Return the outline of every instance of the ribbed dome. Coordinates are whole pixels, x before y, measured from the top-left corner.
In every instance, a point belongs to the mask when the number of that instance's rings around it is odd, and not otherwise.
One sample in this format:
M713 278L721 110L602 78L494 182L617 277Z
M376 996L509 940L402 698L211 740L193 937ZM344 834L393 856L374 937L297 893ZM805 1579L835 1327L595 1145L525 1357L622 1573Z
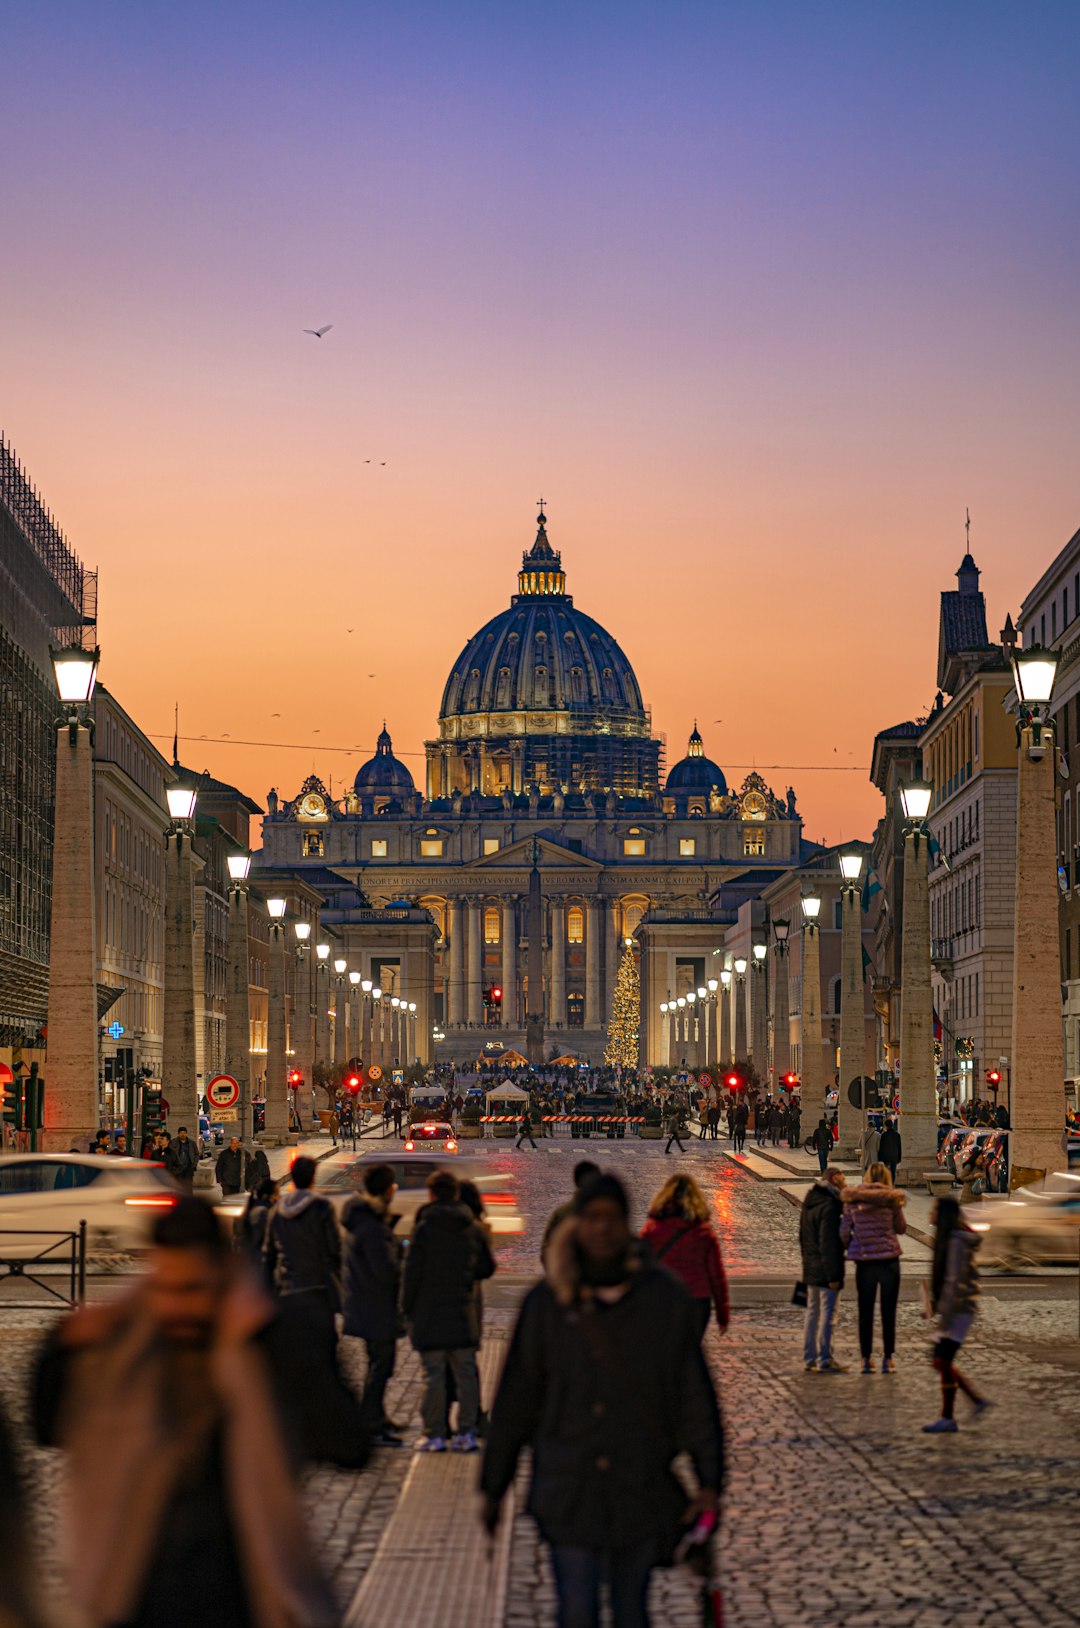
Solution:
M687 755L672 767L666 779L666 792L709 792L714 786L722 796L728 794L725 776L718 765L705 755L703 742L695 724L693 731L689 739Z
M362 766L355 777L354 788L358 795L366 793L389 793L398 797L411 796L415 791L415 785L409 769L393 755L391 738L385 725L378 738L375 756Z
M579 710L583 713L605 713L631 733L648 734L648 720L636 677L625 654L611 635L590 617L576 609L566 591L560 555L552 549L546 533L546 518L541 510L536 543L523 557L518 590L510 605L482 627L462 650L444 689L439 720L479 713L548 712ZM515 725L508 721L505 732L515 733Z

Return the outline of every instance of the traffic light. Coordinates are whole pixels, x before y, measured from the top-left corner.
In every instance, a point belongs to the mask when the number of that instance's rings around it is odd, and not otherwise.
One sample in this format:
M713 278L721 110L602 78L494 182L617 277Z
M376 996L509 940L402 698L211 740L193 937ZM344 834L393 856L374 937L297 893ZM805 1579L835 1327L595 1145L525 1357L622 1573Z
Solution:
M799 1078L796 1073L789 1072L783 1076L781 1082L782 1088L787 1090L792 1091L799 1087Z
M729 1091L735 1092L742 1089L744 1083L739 1073L735 1071L731 1071L726 1077L725 1084Z
M23 1083L21 1075L16 1075L9 1069L5 1069L2 1086L2 1118L20 1132L23 1128Z
M988 1084L992 1090L996 1091L1001 1081L1001 1075L999 1070L995 1069L989 1069L986 1073L986 1079Z
M497 1007L501 1005L503 992L500 986L493 986L491 990L492 1005Z
M294 1089L303 1085L303 1074L297 1069L291 1069L288 1075L288 1084L290 1088Z
M350 1073L346 1079L346 1087L350 1094L357 1095L361 1088L361 1079L359 1075L355 1073Z

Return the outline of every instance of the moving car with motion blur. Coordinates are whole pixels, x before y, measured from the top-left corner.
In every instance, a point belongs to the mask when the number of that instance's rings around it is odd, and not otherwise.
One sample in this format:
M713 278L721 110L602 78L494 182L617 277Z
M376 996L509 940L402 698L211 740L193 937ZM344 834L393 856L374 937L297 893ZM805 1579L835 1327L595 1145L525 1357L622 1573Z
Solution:
M967 1219L981 1239L978 1262L1012 1268L1025 1265L1076 1263L1080 1247L1080 1172L1064 1172L1050 1176L1037 1187L1020 1187L1008 1198L983 1203L964 1209Z
M38 1253L50 1240L33 1236L34 1231L77 1232L81 1221L86 1220L88 1254L147 1248L152 1224L161 1211L174 1206L182 1190L162 1166L138 1159L108 1155L28 1153L8 1155L0 1163L0 1258L22 1259Z
M417 1211L430 1200L426 1183L433 1170L450 1169L458 1179L473 1181L481 1193L494 1248L523 1234L526 1224L517 1203L512 1174L492 1168L490 1162L460 1155L448 1161L441 1147L428 1148L388 1153L376 1148L345 1161L321 1166L316 1179L316 1189L340 1210L352 1195L362 1192L364 1170L374 1164L388 1164L393 1170L398 1188L391 1209L399 1218L395 1236L409 1238ZM243 1200L239 1197L217 1206L218 1213L229 1224L242 1212ZM281 1182L283 1191L288 1189L288 1181Z

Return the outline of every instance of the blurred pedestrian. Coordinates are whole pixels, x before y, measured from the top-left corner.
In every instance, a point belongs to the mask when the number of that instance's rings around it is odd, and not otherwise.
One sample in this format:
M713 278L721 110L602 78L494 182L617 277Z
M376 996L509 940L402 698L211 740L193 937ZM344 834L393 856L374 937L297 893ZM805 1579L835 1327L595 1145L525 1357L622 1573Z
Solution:
M526 1106L523 1110L519 1126L519 1132L516 1144L516 1149L520 1149L524 1140L527 1138L532 1148L536 1150L537 1146L532 1131L530 1108Z
M427 1180L431 1201L418 1212L405 1266L403 1308L414 1348L419 1352L425 1379L422 1413L424 1434L415 1445L419 1452L446 1451L447 1372L453 1373L459 1410L458 1429L448 1446L454 1451L473 1452L479 1447L476 1435L479 1405L479 1382L476 1359L480 1338L474 1284L494 1274L495 1264L484 1228L460 1200L457 1180L449 1171L437 1170Z
M740 1100L734 1109L733 1118L733 1129L732 1136L734 1153L745 1153L746 1136L749 1119L749 1109L746 1101Z
M305 1459L324 1459L353 1469L365 1463L367 1445L356 1400L313 1345L292 1327L286 1301L277 1306L239 1269L212 1208L186 1195L155 1223L148 1275L126 1296L73 1311L47 1339L37 1364L33 1401L38 1438L44 1445L65 1447L70 1455L70 1501L67 1517L73 1592L83 1620L100 1628L186 1628L199 1612L217 1628L334 1628L341 1616L306 1531L298 1475Z
M800 1105L795 1100L788 1105L787 1116L787 1138L789 1149L795 1150L799 1145L801 1140L801 1116Z
M895 1184L897 1171L902 1158L902 1142L895 1120L889 1119L883 1129L879 1143L878 1154L879 1161L888 1169L891 1179Z
M949 1195L936 1199L932 1216L935 1226L934 1248L928 1314L936 1317L938 1338L933 1349L933 1363L941 1378L942 1410L938 1419L922 1428L925 1433L955 1433L958 1427L955 1417L956 1392L959 1388L971 1402L977 1416L991 1406L956 1366L955 1359L974 1321L979 1291L978 1272L975 1256L980 1243L979 1236L966 1221L958 1201Z
M266 1230L270 1214L279 1197L278 1184L271 1179L265 1179L248 1195L244 1209L236 1223L235 1234L237 1246L255 1268L258 1276L268 1289L273 1287L269 1278L264 1252Z
M802 1276L807 1291L807 1303L804 1324L804 1367L806 1372L831 1373L848 1371L834 1358L832 1349L834 1318L845 1275L844 1250L841 1233L845 1176L831 1166L825 1170L806 1195L800 1214L799 1236Z
M573 1213L576 1194L592 1177L600 1174L600 1167L592 1160L580 1160L575 1165L573 1171L574 1196L557 1206L551 1213L546 1223L541 1243L540 1256L542 1264L546 1263L546 1254L556 1228Z
M260 1146L254 1145L245 1153L244 1174L244 1186L246 1191L252 1193L261 1183L272 1180L266 1151Z
M344 1237L344 1334L363 1339L369 1364L360 1408L364 1422L378 1446L402 1447L400 1428L386 1415L385 1394L395 1366L397 1339L405 1332L399 1307L404 1246L394 1235L400 1217L391 1210L398 1187L391 1165L375 1164L363 1171L363 1193L349 1198L342 1213L341 1223Z
M879 1151L881 1139L881 1130L877 1123L871 1118L868 1122L862 1138L862 1169L864 1173L873 1164L879 1161Z
M668 1178L653 1198L641 1236L650 1249L654 1262L665 1267L683 1282L693 1300L700 1338L704 1336L713 1306L720 1331L725 1333L730 1320L728 1287L718 1238L710 1223L708 1204L698 1183L689 1174L678 1174Z
M614 1628L648 1628L647 1591L653 1568L670 1563L681 1535L704 1513L715 1518L721 1482L723 1449L719 1411L702 1353L691 1298L671 1274L657 1268L630 1230L626 1192L614 1175L594 1177L577 1195L574 1213L552 1238L545 1281L530 1291L521 1309L495 1401L481 1476L486 1528L495 1531L503 1497L513 1482L520 1453L532 1448L531 1483L528 1506L551 1550L562 1628L598 1624L601 1592L608 1592ZM700 1489L689 1498L671 1465L680 1452L689 1453Z
M25 1476L12 1432L5 1416L0 1412L0 1530L3 1534L4 1564L0 1571L0 1628L41 1628L43 1621L36 1596L39 1562L32 1533ZM70 1151L82 1153L81 1146Z
M883 1347L882 1373L895 1373L896 1318L900 1289L901 1236L906 1230L904 1211L906 1195L893 1187L891 1175L883 1163L872 1164L863 1185L842 1190L844 1212L841 1221L841 1236L847 1248L847 1258L855 1262L862 1373L874 1373L872 1357L875 1301L880 1291Z
M341 1311L341 1235L332 1204L314 1191L316 1161L301 1155L292 1168L293 1190L280 1199L267 1221L264 1244L264 1256L268 1277L278 1297L296 1300L310 1326L312 1338L322 1345L324 1355L332 1359L336 1351L335 1317Z
M663 1128L669 1132L667 1143L665 1147L665 1155L670 1154L671 1146L673 1141L678 1145L680 1152L685 1152L682 1134L685 1129L684 1108L675 1098L669 1098L666 1110L666 1123Z
M833 1144L831 1130L828 1122L823 1114L811 1138L813 1148L817 1155L819 1164L819 1170L823 1174L828 1166Z

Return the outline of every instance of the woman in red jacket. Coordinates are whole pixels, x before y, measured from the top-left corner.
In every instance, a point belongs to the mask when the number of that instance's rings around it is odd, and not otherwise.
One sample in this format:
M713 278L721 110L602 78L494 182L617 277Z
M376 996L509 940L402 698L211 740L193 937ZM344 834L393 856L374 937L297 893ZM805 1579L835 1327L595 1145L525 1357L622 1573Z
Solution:
M708 1203L693 1176L683 1174L670 1177L654 1197L641 1235L656 1261L680 1279L694 1299L702 1337L708 1324L711 1306L715 1305L717 1322L721 1333L727 1329L729 1321L729 1301L727 1283L718 1239L709 1221Z

